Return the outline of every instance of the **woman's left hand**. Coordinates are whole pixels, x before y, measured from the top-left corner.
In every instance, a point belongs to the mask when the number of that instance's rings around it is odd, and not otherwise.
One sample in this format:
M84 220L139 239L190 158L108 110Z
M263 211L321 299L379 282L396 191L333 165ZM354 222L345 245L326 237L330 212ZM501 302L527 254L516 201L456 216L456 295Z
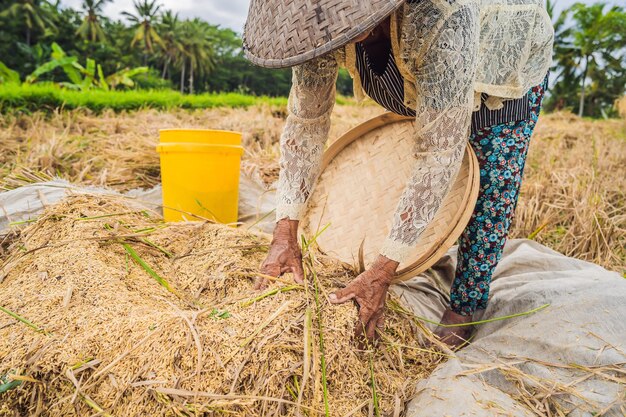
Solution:
M398 263L380 255L374 264L367 270L361 274L348 285L344 288L336 291L329 296L330 302L334 304L341 304L351 300L356 301L359 307L359 320L356 324L355 332L358 338L365 336L369 341L373 341L376 337L377 331L381 331L384 327L384 313L386 297L388 289L393 280Z

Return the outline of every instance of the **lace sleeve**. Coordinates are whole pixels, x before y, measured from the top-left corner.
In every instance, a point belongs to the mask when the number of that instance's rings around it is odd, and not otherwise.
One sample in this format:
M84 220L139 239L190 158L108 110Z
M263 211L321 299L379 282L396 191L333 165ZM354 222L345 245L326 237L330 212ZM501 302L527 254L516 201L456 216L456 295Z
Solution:
M473 82L475 71L475 62L478 50L478 9L475 2L467 2L440 22L436 22L429 28L439 28L439 32L426 47L425 51L414 51L419 60L415 68L417 94L415 144L415 168L407 184L397 208L392 229L381 250L381 254L400 263L409 255L423 230L434 217L458 172L469 134L473 96Z
M295 220L300 218L302 209L308 198L319 173L325 142L327 141L330 125L330 117L335 101L335 85L338 72L338 65L334 56L329 54L293 68L292 84L288 106L288 117L280 141L281 156L280 161L280 173L277 187L278 195L276 214L277 221L284 218Z

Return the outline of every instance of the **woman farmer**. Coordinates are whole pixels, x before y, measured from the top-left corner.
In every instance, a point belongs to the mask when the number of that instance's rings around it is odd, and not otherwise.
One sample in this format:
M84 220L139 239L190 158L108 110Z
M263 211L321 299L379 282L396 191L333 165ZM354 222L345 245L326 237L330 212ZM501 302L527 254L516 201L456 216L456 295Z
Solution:
M245 29L244 48L246 55L252 62L265 67L293 67L293 80L288 107L289 114L280 140L281 152L276 225L269 253L261 268L262 273L275 276L291 271L297 282L303 282L303 271L297 233L300 216L318 176L335 98L335 86L339 66L345 66L353 76L355 96L360 99L365 94L390 111L415 118L414 151L415 167L398 204L392 229L373 265L348 285L329 296L333 304L354 300L359 304L359 328L371 339L383 327L385 298L397 267L410 252L428 223L432 220L458 172L468 139L479 159L481 182L479 196L473 215L460 240L457 271L450 293L450 304L440 322L449 325L469 323L477 309L485 309L488 301L490 280L501 256L517 200L529 141L539 114L552 52L553 30L549 17L538 0L252 0ZM450 347L459 347L470 335L469 326L440 327L435 332ZM266 286L261 279L256 287Z

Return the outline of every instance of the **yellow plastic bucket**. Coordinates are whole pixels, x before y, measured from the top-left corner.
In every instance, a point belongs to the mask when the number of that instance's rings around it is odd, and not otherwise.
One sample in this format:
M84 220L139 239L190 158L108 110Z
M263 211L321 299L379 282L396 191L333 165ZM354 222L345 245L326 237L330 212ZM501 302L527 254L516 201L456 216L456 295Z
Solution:
M160 142L156 149L160 155L164 213L165 221L197 220L207 218L222 223L235 223L238 218L238 194L241 156L243 152L241 144L241 133L215 130L191 130L169 129L160 131Z

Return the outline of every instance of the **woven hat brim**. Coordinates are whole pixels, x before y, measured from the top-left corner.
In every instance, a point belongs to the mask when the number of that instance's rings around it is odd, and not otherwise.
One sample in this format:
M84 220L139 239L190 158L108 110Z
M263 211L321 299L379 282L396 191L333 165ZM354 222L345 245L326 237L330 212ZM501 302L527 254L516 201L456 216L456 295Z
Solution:
M319 0L300 2L289 0L252 0L244 30L243 44L244 56L255 65L268 68L283 68L296 66L344 46L365 33L375 28L378 24L404 4L405 0L372 0L365 2L354 0ZM313 3L317 3L317 7L312 8ZM324 19L324 15L333 16Z

